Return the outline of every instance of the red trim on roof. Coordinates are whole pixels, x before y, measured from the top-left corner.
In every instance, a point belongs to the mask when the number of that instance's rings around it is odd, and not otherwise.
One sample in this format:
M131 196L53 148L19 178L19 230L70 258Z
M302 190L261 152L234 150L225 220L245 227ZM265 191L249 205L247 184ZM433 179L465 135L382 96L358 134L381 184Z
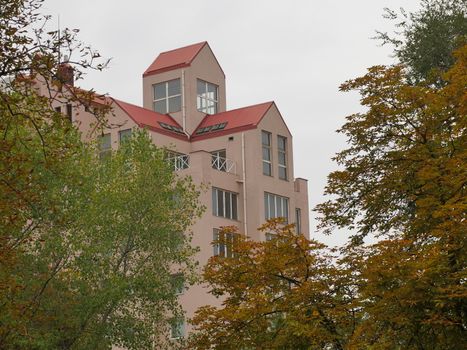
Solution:
M159 123L160 122L173 126L180 128L182 127L168 114L161 114L151 110L112 98L112 99L139 127L146 127L151 130L156 132L183 140L188 140L188 138L185 134L181 134L176 132L164 129Z
M194 141L229 134L243 130L252 129L256 127L265 115L274 104L274 102L267 102L264 103L232 110L212 115L207 115L201 122L192 134L191 139ZM196 131L201 128L215 125L222 123L227 123L224 129L217 131L209 132L197 135Z
M189 66L193 60L207 43L206 41L194 44L180 48L160 53L152 63L145 71L142 76L144 77L165 71L166 71L183 67Z

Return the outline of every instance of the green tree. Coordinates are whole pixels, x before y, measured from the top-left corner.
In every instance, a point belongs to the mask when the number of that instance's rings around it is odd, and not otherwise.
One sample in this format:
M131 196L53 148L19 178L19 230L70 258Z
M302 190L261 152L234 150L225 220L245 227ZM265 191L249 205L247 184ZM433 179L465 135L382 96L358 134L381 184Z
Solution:
M60 73L60 54L67 53L78 78L82 69L102 69L103 65L95 62L99 54L76 41L75 32L68 30L46 34L43 29L48 17L40 14L42 0L0 0L0 301L0 349L108 349L113 344L135 349L151 348L160 342L167 318L180 313L172 283L172 273L182 274L188 283L193 282L193 250L189 245L190 236L184 234L201 211L197 201L198 192L189 179L181 179L175 176L165 161L163 151L154 147L144 131L136 132L133 138L104 162L99 160L92 145L83 144L78 133L64 115L51 109L54 91L67 88L70 102L89 103L95 93L69 88ZM105 108L96 116L97 127L105 125ZM38 79L45 85L38 94Z
M414 83L427 79L437 79L440 73L446 72L454 63L455 59L452 54L457 49L464 45L467 41L467 2L463 0L421 0L421 10L414 13L408 13L402 9L399 15L395 10L386 9L385 17L397 22L396 24L397 32L393 35L386 33L378 32L377 38L382 40L383 44L393 44L395 55L401 63L408 67L410 79ZM439 79L438 83L443 82Z
M335 262L332 254L323 244L295 234L293 225L282 225L279 220L271 220L261 228L272 239L265 242L257 242L240 236L233 247L234 258L212 257L204 270L204 279L214 295L223 298L222 307L205 306L199 309L192 321L195 326L195 332L191 340L190 348L199 349L344 349L350 336L353 332L359 316L358 306L355 302L356 285L351 265L345 259ZM225 228L224 233L236 233L236 228Z

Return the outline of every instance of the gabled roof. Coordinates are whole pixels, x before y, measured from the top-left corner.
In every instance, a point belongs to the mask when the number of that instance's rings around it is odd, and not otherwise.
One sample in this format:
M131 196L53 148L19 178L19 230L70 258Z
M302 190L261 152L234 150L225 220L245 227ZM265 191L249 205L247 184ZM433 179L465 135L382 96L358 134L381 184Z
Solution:
M206 41L194 44L180 48L160 53L153 62L146 70L143 74L143 77L161 72L184 67L189 66L193 60L207 43Z
M183 133L182 128L170 115L162 114L155 112L151 110L112 98L115 103L140 127L146 127L153 131L155 131L166 135L184 140L189 138Z
M191 139L195 141L227 134L230 134L234 132L256 128L264 116L274 103L273 101L250 106L206 116L198 126L192 135ZM226 123L222 129L212 128L215 130L199 134L202 129Z

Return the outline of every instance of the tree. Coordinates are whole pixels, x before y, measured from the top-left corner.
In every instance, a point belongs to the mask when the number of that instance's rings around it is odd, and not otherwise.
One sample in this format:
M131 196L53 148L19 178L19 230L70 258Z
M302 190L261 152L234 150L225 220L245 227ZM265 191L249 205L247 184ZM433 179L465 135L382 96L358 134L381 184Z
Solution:
M41 0L0 0L0 309L0 349L105 349L117 344L132 349L152 348L154 344L163 345L161 338L167 319L180 313L172 280L172 274L183 275L187 283L193 283L193 249L189 245L188 228L201 212L197 199L198 192L189 179L180 179L171 170L164 159L164 151L154 147L144 131L135 132L133 138L105 161L100 161L92 145L83 144L78 133L65 116L51 108L57 91L68 91L63 97L72 102L88 104L95 94L71 87L61 74L61 55L67 51L69 58L67 64L73 67L79 79L81 69L103 69L103 64L94 63L99 54L76 41L75 31L45 33L43 27L48 18L40 14ZM105 107L96 116L97 127L104 127ZM38 80L46 87L38 92Z
M453 349L462 347L466 328L467 294L464 281L466 276L466 219L467 148L465 87L467 83L467 45L454 54L456 62L448 71L437 78L443 83L437 86L425 81L415 85L407 81L407 73L403 66L382 67L378 66L370 68L367 75L347 82L340 87L342 91L358 90L362 96L361 103L368 111L350 115L340 131L348 137L350 147L334 157L343 169L330 174L326 191L333 198L317 206L317 211L322 214L320 227L330 233L333 227L349 227L357 231L352 238L353 247L362 244L364 238L370 233L387 240L373 246L361 266L362 285L358 293L364 305L365 318L353 339L361 347L365 344L374 348Z
M204 279L209 285L213 294L224 299L222 307L205 306L199 309L192 321L195 327L195 333L191 340L191 349L234 349L245 348L268 349L343 349L355 326L358 316L358 306L354 304L355 290L353 273L345 261L333 264L333 257L323 244L308 240L302 235L294 234L293 225L284 225L278 220L271 220L259 229L268 233L271 240L264 242L257 242L241 236L233 247L234 258L211 257L204 271ZM235 227L224 228L224 233L236 232Z
M394 44L394 53L401 63L408 67L412 83L439 77L439 73L445 72L456 62L452 54L455 50L467 43L467 4L465 0L422 0L420 11L413 13L407 13L402 8L400 14L387 8L385 17L397 21L396 26L400 31L393 36L386 33L378 32L377 38L382 40L383 44Z

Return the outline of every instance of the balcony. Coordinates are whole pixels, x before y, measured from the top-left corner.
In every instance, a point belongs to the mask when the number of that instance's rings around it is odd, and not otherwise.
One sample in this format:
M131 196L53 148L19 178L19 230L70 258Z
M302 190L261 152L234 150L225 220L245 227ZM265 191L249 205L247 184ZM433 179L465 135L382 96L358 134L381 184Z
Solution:
M235 175L236 173L236 164L234 161L227 158L220 157L213 155L212 158L211 162L212 168L216 170L230 173Z
M168 157L167 160L174 170L174 171L178 171L189 168L189 155L181 154L180 155L176 155Z

